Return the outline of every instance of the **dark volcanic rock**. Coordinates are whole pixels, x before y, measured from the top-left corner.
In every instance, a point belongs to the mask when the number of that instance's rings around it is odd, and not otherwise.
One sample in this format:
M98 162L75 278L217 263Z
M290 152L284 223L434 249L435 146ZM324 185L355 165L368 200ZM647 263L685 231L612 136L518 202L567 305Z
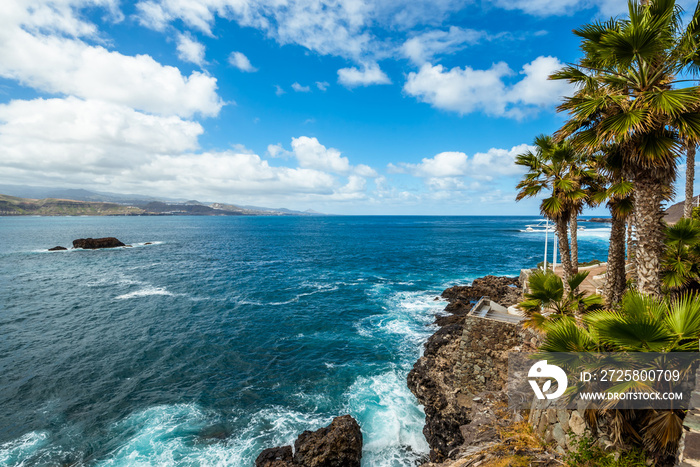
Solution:
M470 301L477 300L482 297L486 296L505 306L509 306L518 302L521 300L519 287L520 287L518 278L492 276L490 275L474 280L471 286L456 286L446 289L442 294L443 297L452 303L447 307L455 307L458 302ZM452 312L450 308L445 311Z
M295 465L293 462L293 454L291 445L286 446L271 448L263 450L257 458L255 462L255 467L291 467Z
M94 238L77 239L73 241L73 248L91 249L110 248L125 246L126 245L114 237Z
M473 419L472 398L463 387L459 370L463 351L461 342L468 313L475 301L485 295L504 306L509 306L522 300L522 295L518 278L487 276L474 280L471 286L457 286L446 289L441 296L449 301L445 310L450 315L437 317L436 322L441 328L426 341L424 356L417 361L407 378L408 387L424 407L426 418L426 423L423 432L430 447L430 459L434 462L440 462L450 458L465 442L464 434L460 427L469 425Z
M610 218L591 218L587 220L587 222L600 223L612 223L612 219Z
M60 246L56 246L52 248L47 249L49 250L47 251L56 251L67 250L67 248Z
M299 436L295 442L294 463L306 467L360 467L363 440L359 424L349 414L341 417L336 417L328 427L322 428L314 432L306 431Z
M285 446L267 449L261 452L256 461L256 467L360 467L361 462L363 440L359 424L349 415L336 417L329 426L315 431L305 431L297 439L294 444L294 452L293 456L291 446Z

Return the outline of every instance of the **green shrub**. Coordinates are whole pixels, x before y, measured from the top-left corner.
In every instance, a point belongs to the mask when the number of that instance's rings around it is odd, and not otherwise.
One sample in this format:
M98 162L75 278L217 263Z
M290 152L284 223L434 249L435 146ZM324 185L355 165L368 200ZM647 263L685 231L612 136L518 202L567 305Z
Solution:
M700 220L700 207L694 207L692 210L692 219L699 220Z
M573 443L576 448L564 457L564 462L566 466L573 467L646 467L646 457L641 448L633 447L622 452L616 461L614 453L604 451L595 443L593 439L587 436L583 436L574 439Z

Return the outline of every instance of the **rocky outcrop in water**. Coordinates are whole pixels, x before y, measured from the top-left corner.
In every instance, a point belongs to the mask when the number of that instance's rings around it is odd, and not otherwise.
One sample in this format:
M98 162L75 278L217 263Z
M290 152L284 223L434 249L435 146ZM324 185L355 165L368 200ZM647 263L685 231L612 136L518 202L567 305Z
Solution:
M508 349L522 345L529 345L530 334L517 325L467 316L474 302L485 295L506 307L519 302L522 298L518 278L488 276L475 280L471 286L457 286L446 289L441 296L449 301L445 310L450 315L437 317L436 322L441 328L426 341L424 355L416 363L408 376L408 386L426 410L426 424L423 431L430 448L430 461L441 462L463 456L474 450L483 449L496 438L496 421L504 418L501 414L497 416L494 408L504 401L505 373L507 369L506 353Z
M103 238L97 238L95 239L91 238L77 239L73 241L73 248L90 249L113 248L117 247L126 246L126 245L114 237L105 237Z
M256 467L360 467L363 441L359 424L349 415L333 418L332 423L327 427L314 431L305 431L295 441L293 455L291 446L284 446L263 450L256 460Z
M68 249L62 246L56 246L52 248L47 249L49 250L47 251L57 251L66 250Z

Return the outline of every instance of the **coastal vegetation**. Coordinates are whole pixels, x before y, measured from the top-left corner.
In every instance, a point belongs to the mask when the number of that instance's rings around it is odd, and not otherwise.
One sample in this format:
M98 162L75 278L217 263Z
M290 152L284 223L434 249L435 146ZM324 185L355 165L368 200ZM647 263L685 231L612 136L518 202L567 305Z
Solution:
M525 313L528 318L524 323L525 326L530 327L544 331L552 323L567 316L574 317L581 313L601 308L604 303L601 296L594 294L589 294L579 291L579 287L589 274L587 271L577 273L566 280L569 287L565 288L562 278L550 271L536 272L529 278L529 292L525 294L525 300L518 305Z
M515 199L520 200L524 198L537 196L544 190L552 190L541 203L541 212L555 223L564 278L568 280L578 269L578 260L576 254L576 263L572 263L571 249L569 243L569 227L573 218L577 217L581 211L587 194L582 185L584 178L594 176L580 155L567 140L557 142L549 135L540 135L534 140L535 152L528 151L516 157L515 163L528 169L522 181L516 186L520 190Z
M540 206L542 214L555 222L562 267L561 278L548 270L530 275L529 290L520 306L528 318L524 324L543 333L542 352L695 352L700 334L700 301L694 293L700 281L700 220L692 219L695 147L700 138L700 88L694 78L700 69L700 3L684 26L681 10L674 0L629 1L629 16L586 24L573 32L581 39L582 58L554 73L549 79L566 80L575 86L574 94L564 99L558 110L567 114L567 121L552 135L539 135L534 142L535 150L517 156L516 163L526 168L516 200L547 193ZM590 423L600 418L607 419L611 438L618 447L637 444L658 461L674 454L680 440L684 410L616 410L614 406L591 407ZM572 252L577 241L572 221L585 206L605 203L611 214L611 234L603 297L577 292L586 275L576 273L577 259ZM669 227L664 221L662 205L673 197L679 158L686 159L684 218ZM582 440L578 453L567 456L570 465L604 465L605 455L597 452L590 440ZM644 455L630 458L631 465L643 465Z
M550 321L544 329L545 337L539 349L546 352L696 352L700 334L700 302L693 294L686 294L673 298L661 298L635 291L628 291L617 309L594 311L584 316L581 323L569 317ZM647 409L641 410L616 410L615 406L602 406L589 409L597 415L593 420L600 417L609 420L610 438L621 446L632 440L639 441L649 453L660 458L675 453L681 434L684 411Z
M687 141L700 140L700 87L684 86L687 80L678 78L679 74L696 71L700 58L697 47L700 36L700 10L696 10L687 26L682 27L679 8L673 0L653 0L648 2L629 1L629 17L586 25L573 32L581 38L582 57L577 63L565 67L552 75L551 79L564 79L578 87L574 95L565 99L559 110L568 113L568 120L554 136L559 140L568 139L573 147L587 154L598 154L609 144L618 145L622 160L622 168L632 182L636 233L636 274L639 290L656 295L661 293L661 262L664 224L661 206L671 195L676 175L677 157L681 156Z

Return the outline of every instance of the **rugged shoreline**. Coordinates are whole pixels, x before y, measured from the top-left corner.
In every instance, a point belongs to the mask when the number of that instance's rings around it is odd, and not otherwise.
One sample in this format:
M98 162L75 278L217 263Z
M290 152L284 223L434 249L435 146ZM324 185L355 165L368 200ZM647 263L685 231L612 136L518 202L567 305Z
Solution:
M522 291L519 278L488 276L474 280L473 285L449 287L441 295L449 302L445 309L448 314L437 317L435 322L440 328L426 341L424 355L416 362L407 379L407 385L425 409L426 423L423 431L430 449L430 466L483 465L497 450L501 456L510 449L502 444L501 433L511 425L523 422L519 415L507 411L507 397L504 389L507 370L507 353L512 350L527 351L536 350L537 336L519 325L475 317L467 315L476 300L486 296L507 307L522 301ZM552 453L536 449L525 454L540 458L544 466L554 459ZM467 458L476 463L464 463Z

